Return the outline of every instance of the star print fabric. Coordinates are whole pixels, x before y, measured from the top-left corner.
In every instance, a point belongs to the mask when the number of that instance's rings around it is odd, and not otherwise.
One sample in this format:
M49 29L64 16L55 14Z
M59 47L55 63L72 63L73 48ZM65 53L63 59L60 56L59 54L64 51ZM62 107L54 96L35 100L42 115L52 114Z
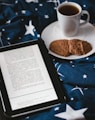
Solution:
M67 100L66 103L56 106L48 110L42 111L38 113L28 116L25 118L19 120L95 120L95 106L94 108L95 102L95 54L94 54L90 56L82 59L72 60L61 60L51 56L51 60L52 59L59 76L61 84L62 84L65 90ZM8 45L31 40L35 40L39 39L42 31L46 26L53 22L57 20L56 12L56 8L59 3L64 2L64 0L9 0L11 1L5 0L0 0L0 47ZM84 9L88 10L90 14L91 19L90 20L91 23L95 25L95 1L93 0L70 0L68 1L73 1L79 3L82 7Z
M54 3L48 3L48 5L45 1L44 3L42 2L38 3L34 2L28 4L26 1L22 0L15 0L14 2L2 3L0 5L0 34L1 40L0 45L3 46L10 44L15 44L13 43L21 42L34 39L37 39L41 36L39 35L44 28L46 26L51 22L53 22L56 18L56 14L55 10L52 10L53 6L54 8ZM34 34L31 34L31 31L30 33L26 35L27 30L25 26L28 26L31 19L32 23L32 26L35 26L33 30ZM49 16L53 16L50 18L49 20ZM44 14L43 12L44 10Z

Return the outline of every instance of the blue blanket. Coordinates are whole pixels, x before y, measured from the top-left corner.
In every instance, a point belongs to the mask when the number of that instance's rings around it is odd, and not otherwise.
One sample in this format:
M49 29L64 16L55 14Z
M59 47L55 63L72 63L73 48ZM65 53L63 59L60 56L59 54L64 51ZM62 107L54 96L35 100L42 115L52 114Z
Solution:
M34 114L25 118L20 120L86 120L95 120L95 77L94 79L95 73L95 54L85 58L74 60L63 60L57 59L52 56L53 61L56 69L60 78L60 81L65 89L66 95L68 98L67 102L57 106L45 111ZM57 20L56 13L56 8L59 2L64 2L64 0L12 0L8 1L6 0L0 0L0 46L4 46L17 43L36 39L40 38L41 33L44 28L49 24ZM73 1L79 3L82 7L84 9L88 10L90 14L90 21L94 26L95 22L95 1L93 0L70 0L68 1Z

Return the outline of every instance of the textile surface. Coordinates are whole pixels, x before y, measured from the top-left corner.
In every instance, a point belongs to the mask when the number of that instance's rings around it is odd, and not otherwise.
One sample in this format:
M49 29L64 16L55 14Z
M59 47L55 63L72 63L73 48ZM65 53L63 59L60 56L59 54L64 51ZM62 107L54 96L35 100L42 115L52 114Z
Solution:
M67 102L52 108L48 110L42 111L38 113L37 113L19 120L95 120L95 68L95 54L92 55L85 58L74 60L63 60L55 58L56 57L51 56L54 64L59 76L60 80L60 81L65 89L66 95L68 99ZM57 20L56 11L56 7L57 7L59 3L64 2L64 0L12 0L9 1L5 0L0 0L0 47L8 45L26 41L33 40L37 39L41 37L41 33L44 28L51 23ZM90 14L90 23L94 25L95 23L95 1L93 0L70 0L68 1L73 1L79 3L82 7L83 9L87 10Z

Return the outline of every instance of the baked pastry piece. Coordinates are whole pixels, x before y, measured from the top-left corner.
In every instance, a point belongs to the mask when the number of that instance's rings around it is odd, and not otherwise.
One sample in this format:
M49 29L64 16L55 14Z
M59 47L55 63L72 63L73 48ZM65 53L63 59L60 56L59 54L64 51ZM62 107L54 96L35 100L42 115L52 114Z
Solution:
M71 54L78 55L83 55L87 53L92 50L92 48L90 44L91 43L89 43L86 41L81 40L77 39L72 39L74 40L69 40L68 45L69 43L69 51Z
M69 56L70 55L69 50L68 40L64 40L66 39L62 40L56 40L52 42L51 41L50 48L49 49L53 52L59 55L64 56Z
M67 57L65 56L74 55L83 55L87 53L92 50L92 47L90 43L86 41L78 39L66 40L68 39L65 39L61 40L56 40L52 42L51 43L49 47L51 47L49 49L53 52L59 55L63 56Z
M74 55L83 55L84 53L82 45L82 41L77 39L73 40L75 39L71 40L69 40L69 52Z
M92 49L92 48L91 44L86 41L82 41L82 42L84 53L85 54L91 51Z

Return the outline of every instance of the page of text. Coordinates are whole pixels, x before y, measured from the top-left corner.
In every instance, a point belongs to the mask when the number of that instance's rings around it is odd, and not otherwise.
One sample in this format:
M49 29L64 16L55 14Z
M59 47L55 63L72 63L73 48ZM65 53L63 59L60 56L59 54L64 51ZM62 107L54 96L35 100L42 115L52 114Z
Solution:
M16 110L22 108L35 105L42 103L58 99L57 98L57 96L52 84L51 80L48 73L47 69L45 65L41 54L39 49L38 45L31 45L33 46L29 46L20 48L7 51L0 53L0 64L4 80L8 94L10 101L12 110Z

